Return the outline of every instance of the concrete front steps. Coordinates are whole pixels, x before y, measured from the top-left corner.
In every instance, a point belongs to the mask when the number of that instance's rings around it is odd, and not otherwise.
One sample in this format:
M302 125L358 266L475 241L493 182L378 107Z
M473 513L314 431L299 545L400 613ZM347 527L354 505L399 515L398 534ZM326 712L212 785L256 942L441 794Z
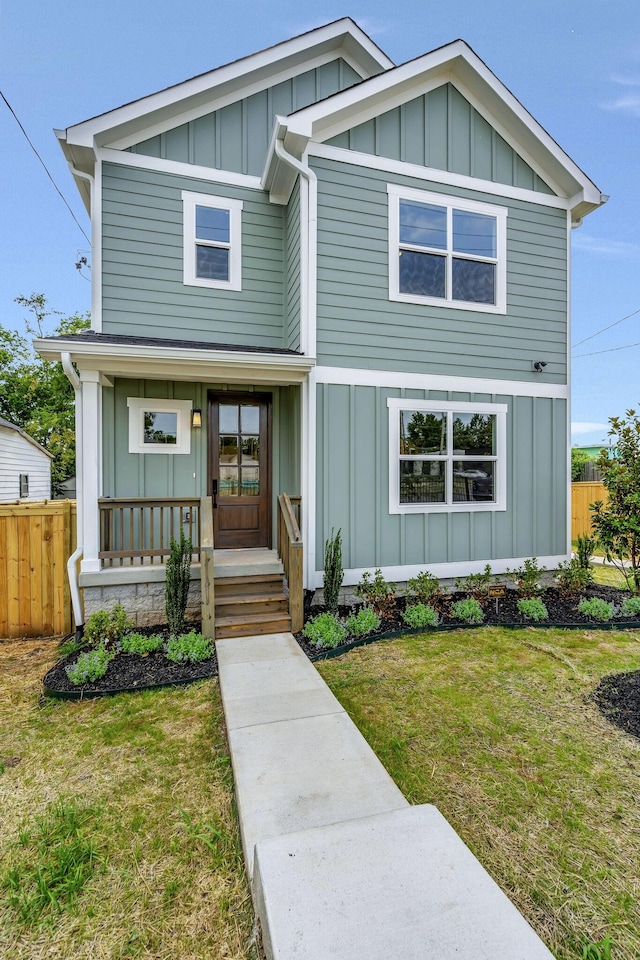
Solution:
M551 954L435 807L427 805L411 807L290 633L222 640L216 643L221 688L233 768L243 849L267 960L420 960L552 960Z
M214 550L214 583L215 629L216 638L225 638L278 633L291 630L288 598L284 588L284 576L281 562L274 551L259 549L255 550Z

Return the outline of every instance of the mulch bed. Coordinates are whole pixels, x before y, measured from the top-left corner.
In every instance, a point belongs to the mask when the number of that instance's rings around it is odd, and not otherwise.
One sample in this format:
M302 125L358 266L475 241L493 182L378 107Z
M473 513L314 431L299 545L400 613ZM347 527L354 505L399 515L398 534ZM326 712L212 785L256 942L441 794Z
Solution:
M626 732L640 739L640 670L614 675L603 678L592 695L591 698L605 718Z

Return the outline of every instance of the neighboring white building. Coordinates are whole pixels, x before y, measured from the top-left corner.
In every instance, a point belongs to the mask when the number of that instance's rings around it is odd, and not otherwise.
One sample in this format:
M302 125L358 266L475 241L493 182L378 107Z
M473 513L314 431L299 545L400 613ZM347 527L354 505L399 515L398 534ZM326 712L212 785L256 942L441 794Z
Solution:
M0 501L21 500L42 500L51 498L51 454L19 427L0 417Z

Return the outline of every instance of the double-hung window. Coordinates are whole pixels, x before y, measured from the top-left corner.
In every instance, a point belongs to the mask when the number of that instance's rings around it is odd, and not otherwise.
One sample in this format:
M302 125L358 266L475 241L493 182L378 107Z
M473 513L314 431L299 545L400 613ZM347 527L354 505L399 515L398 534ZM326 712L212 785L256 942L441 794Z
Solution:
M487 312L506 312L506 208L405 188L390 183L387 187L389 198L389 226L390 240L389 257L390 299L408 302L450 306Z
M184 284L231 290L241 290L241 224L242 200L218 197L182 191L184 240L183 245Z
M389 513L441 512L456 510L506 510L506 464L505 447L507 406L500 404L414 400L389 398Z

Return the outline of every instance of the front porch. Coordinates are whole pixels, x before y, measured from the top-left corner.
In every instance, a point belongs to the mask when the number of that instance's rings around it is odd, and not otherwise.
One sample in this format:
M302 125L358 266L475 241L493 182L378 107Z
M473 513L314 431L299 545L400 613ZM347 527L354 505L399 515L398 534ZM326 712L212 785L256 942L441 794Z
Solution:
M99 570L80 573L80 585L84 591L85 620L93 611L121 602L138 627L164 622L165 572L172 539L179 540L181 532L192 541L191 585L186 618L201 621L203 633L212 639L301 629L303 616L302 539L300 532L301 497L280 494L277 499L277 540L275 549L261 548L216 549L214 545L214 498L103 498L98 501L100 538L98 554Z

